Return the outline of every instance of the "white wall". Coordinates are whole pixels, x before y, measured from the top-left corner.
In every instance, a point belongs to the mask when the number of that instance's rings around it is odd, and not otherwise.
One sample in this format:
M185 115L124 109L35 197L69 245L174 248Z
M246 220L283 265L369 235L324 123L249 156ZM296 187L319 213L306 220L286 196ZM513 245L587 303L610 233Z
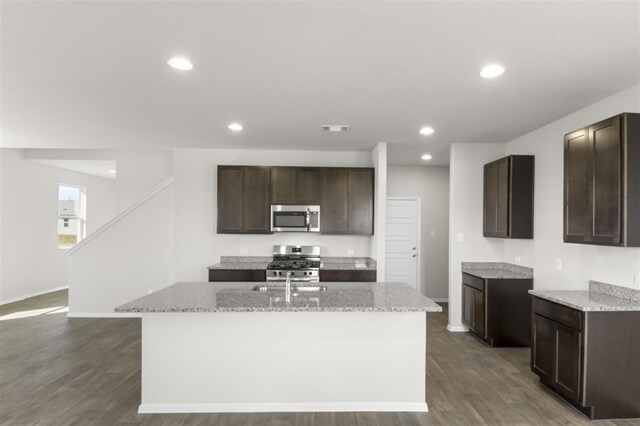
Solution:
M112 155L116 162L117 174L116 182L117 194L116 206L119 211L127 207L173 174L173 150L116 150Z
M448 299L448 272L449 216L449 167L443 166L389 166L387 174L387 197L419 197L421 201L420 270L421 281L419 287L421 292L430 298L444 300ZM430 231L435 232L435 238L430 237Z
M640 86L634 86L617 94L576 112L519 138L507 144L506 149L507 154L532 154L536 156L535 185L535 203L534 218L535 240L505 241L505 261L514 262L515 256L521 256L523 264L534 268L535 277L534 286L539 289L587 289L588 280L596 280L629 287L640 288L640 284L635 282L635 276L640 275L640 248L621 248L574 244L564 244L563 239L563 139L565 134L622 112L640 112ZM562 271L555 270L555 258L562 258Z
M57 248L57 229L58 187L59 183L79 185L86 187L87 201L87 233L89 234L109 219L115 213L115 183L111 180L61 169L25 160L23 156L23 150L2 148L1 152L0 165L0 230L2 237L0 241L1 248L0 301L18 299L30 294L42 292L67 285L67 260L65 251Z
M174 191L173 184L169 184L143 203L105 229L93 239L88 238L84 245L70 251L69 257L69 316L93 316L97 314L113 315L113 310L117 306L145 295L151 290L157 290L173 283L174 247Z
M248 255L270 256L273 244L305 244L320 245L324 256L348 256L347 250L354 250L354 256L369 256L371 248L371 236L335 236L299 233L281 233L270 235L246 235L216 234L217 165L240 165L343 166L372 167L371 152L328 152L256 150L175 150L175 161L174 165L176 192L176 264L175 275L176 281L207 281L207 266L217 263L221 255L242 255L239 249L249 249Z
M463 144L452 144L450 154L449 246L449 329L454 330L464 330L461 320L461 262L470 261L502 261L504 256L504 243L503 239L483 238L483 192L484 164L505 156L505 144L465 143ZM464 242L458 242L458 234L463 234Z

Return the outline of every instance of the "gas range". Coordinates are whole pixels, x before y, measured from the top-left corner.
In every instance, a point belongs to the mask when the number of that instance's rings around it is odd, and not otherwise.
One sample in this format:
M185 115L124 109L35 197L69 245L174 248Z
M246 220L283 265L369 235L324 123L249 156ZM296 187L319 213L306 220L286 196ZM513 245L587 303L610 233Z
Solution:
M291 281L319 282L320 254L320 246L296 246L276 245L273 249L273 260L267 267L267 281L273 282L284 281L289 273Z

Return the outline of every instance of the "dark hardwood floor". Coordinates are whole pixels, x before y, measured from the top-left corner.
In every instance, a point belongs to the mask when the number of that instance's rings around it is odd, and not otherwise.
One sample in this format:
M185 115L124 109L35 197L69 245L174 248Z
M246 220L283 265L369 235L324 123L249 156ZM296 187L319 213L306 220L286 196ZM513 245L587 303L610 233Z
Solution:
M138 319L67 319L63 308L67 306L67 291L61 291L0 307L0 424L9 425L260 425L579 425L592 423L539 384L537 378L529 369L529 348L490 348L467 333L450 333L446 331L447 313L430 314L428 322L428 362L427 385L429 413L299 413L138 415L137 410L140 399L140 323ZM602 421L593 423L599 425L640 425L640 421Z

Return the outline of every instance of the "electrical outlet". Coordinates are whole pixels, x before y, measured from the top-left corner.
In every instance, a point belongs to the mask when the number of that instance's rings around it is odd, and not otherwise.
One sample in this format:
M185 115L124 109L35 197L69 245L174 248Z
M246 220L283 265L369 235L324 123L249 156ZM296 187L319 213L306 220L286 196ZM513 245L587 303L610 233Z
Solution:
M239 248L239 253L242 254L247 254L249 253L249 249L247 248L241 248L240 250Z
M347 255L351 255L351 256L355 254L355 251L352 249L348 249L347 251Z
M640 275L636 274L634 277L635 281L635 285L638 286L640 286Z
M148 294L151 294L155 291L153 289L148 289Z
M556 258L555 261L555 265L557 270L562 270L562 259L560 258Z
M430 233L430 238L436 238L436 234L435 230L431 230Z
M521 256L515 256L515 262L520 263L522 262L522 260Z
M464 242L464 233L460 232L457 235L457 241L460 242Z

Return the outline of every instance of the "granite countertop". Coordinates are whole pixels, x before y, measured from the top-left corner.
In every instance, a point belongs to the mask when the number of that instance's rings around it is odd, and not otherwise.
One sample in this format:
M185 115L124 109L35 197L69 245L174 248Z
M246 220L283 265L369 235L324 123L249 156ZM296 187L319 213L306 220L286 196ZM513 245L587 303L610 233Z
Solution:
M582 311L588 312L595 311L640 311L640 290L633 289L595 281L589 281L589 290L580 291L542 290L528 290L534 296Z
M533 269L526 267L503 262L462 262L462 272L484 279L533 279Z
M118 307L115 312L139 312L143 313L162 312L371 312L442 312L441 307L405 283L378 283L334 282L328 283L326 292L301 292L296 296L292 296L289 304L285 300L284 291L251 291L256 282L230 282L224 283L180 282Z
M260 256L221 256L221 262L208 267L208 269L235 270L266 270L268 264L272 261L272 257ZM376 261L368 257L321 257L321 265L320 269L329 270L376 270L377 266Z

